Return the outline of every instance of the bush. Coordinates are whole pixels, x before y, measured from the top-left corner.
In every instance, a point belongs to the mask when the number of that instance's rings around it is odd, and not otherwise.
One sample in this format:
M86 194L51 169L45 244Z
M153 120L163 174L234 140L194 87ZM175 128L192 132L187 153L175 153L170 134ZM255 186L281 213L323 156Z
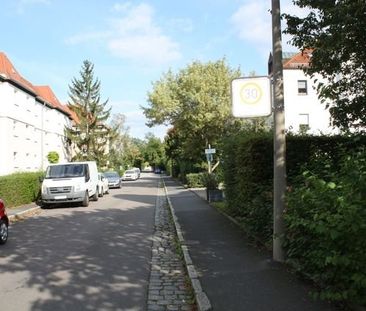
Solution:
M219 183L218 177L214 173L208 174L210 173L204 173L202 177L204 186L208 189L211 190L213 190L218 189Z
M325 175L314 171L305 171L300 179L298 187L288 194L288 207L285 217L287 226L285 246L287 250L288 261L302 273L311 278L320 288L318 295L323 299L336 301L347 300L354 303L366 304L366 210L365 206L366 198L366 148L349 155L345 155L339 165L339 172L328 170ZM324 168L332 169L328 163ZM317 166L325 165L322 160Z
M40 172L32 172L30 173L16 173L9 175L4 176L0 176L0 196L4 201L7 207L12 207L33 202L37 199L39 195L40 187L39 177L44 175Z
M205 187L204 182L204 173L191 173L186 175L187 185L190 188L196 188Z
M59 154L55 151L50 151L47 156L48 162L52 164L55 164L59 162Z

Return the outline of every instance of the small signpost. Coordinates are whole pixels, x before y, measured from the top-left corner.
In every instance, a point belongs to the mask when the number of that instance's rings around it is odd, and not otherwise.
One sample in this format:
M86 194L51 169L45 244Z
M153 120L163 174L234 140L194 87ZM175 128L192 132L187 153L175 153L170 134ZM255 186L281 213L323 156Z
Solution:
M205 152L208 163L208 173L210 174L212 171L211 167L211 163L213 159L213 154L217 153L215 148L211 148L211 146L210 144L208 149L205 149Z

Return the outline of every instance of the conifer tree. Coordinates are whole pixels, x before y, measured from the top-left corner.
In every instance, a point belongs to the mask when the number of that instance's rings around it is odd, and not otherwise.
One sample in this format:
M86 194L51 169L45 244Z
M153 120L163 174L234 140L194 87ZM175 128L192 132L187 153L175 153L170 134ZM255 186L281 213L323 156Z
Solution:
M66 136L75 148L76 153L71 160L80 161L95 160L99 167L107 166L107 162L109 146L108 146L110 139L114 137L113 129L107 126L106 122L109 117L111 108L106 107L108 100L101 102L100 93L100 81L94 78L94 65L89 61L84 60L80 73L80 78L73 78L69 89L69 95L70 99L68 103L69 107L75 114L77 119L71 127L66 128Z

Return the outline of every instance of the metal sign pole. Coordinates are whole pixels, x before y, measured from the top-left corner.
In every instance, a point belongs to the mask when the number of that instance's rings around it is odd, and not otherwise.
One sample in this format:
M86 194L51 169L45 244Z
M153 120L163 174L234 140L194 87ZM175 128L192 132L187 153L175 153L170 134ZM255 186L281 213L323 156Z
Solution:
M282 50L281 33L280 8L280 0L272 0L272 32L273 54L273 68L274 108L274 202L273 200L274 207L273 222L274 220L273 233L273 259L276 261L283 262L285 258L283 247L284 224L283 215L285 202L286 180L286 157L285 125L284 104L283 77Z

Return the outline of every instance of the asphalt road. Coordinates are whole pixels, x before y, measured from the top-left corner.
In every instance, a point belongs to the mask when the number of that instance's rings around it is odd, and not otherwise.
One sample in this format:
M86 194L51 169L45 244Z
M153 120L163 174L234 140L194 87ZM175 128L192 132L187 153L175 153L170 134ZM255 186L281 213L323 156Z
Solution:
M157 190L158 176L151 174L142 174L140 180L132 182L123 182L123 189L111 189L109 194L95 202L90 202L89 207L60 207L44 210L38 215L12 225L8 243L0 247L0 311L44 310L72 310L146 310L147 290L150 267L152 238L154 228L154 213Z

